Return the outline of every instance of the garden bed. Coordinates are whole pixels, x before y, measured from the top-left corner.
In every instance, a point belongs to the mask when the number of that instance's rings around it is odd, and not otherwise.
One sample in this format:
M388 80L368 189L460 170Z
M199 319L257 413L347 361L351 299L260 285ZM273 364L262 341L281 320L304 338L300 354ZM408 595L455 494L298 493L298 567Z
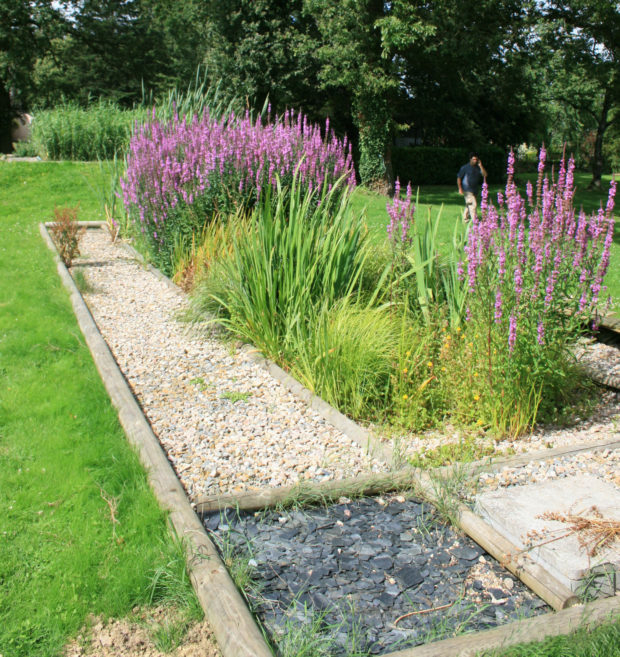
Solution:
M160 439L170 461L177 466L177 473L191 499L197 500L196 481L205 475L204 458L192 451L197 444L200 450L200 423L207 420L200 414L192 414L193 403L212 386L223 380L228 384L243 385L252 375L250 364L257 368L255 359L242 352L232 354L211 336L207 339L179 323L175 317L184 306L184 298L167 283L136 263L117 247L110 245L108 236L103 231L89 231L83 246L86 257L80 261L81 269L86 272L86 280L82 280L85 296L91 300L91 311L98 322L128 380L133 383L134 392L140 401L146 414L159 407L159 412L152 413L151 424L157 430L159 420L164 428L170 429L171 414L164 411L171 397L181 400L181 417L193 418L194 424L173 423L167 439ZM299 477L307 468L298 469L292 477L280 481L288 484L303 481L314 481L319 488L333 480L348 478L345 482L359 480L359 475L365 472L386 473L390 468L378 459L370 459L357 441L347 437L343 432L329 433L334 431L323 418L311 411L297 400L292 399L301 415L295 418L303 424L317 418L320 426L329 437L322 447L323 454L329 454L330 444L339 458L332 460L338 464L331 472L325 468L310 471L309 476ZM246 419L248 428L252 426L247 405L252 395L261 396L261 383L254 382L254 387L221 390L219 395L209 395L209 407L215 420L223 420L227 410L232 410L231 425L215 424L223 441ZM259 461L254 478L250 476L244 481L237 472L222 478L226 485L207 488L211 493L222 494L226 492L236 494L252 488L277 487L278 483L265 476L270 470L263 468L264 459ZM269 434L274 437L267 452L272 458L286 455L291 444L288 440L278 441L270 424ZM185 353L194 357L194 363L206 369L188 373L183 372L180 361ZM148 352L149 338L161 346L154 360L144 362L144 354ZM164 389L149 378L158 365L162 365ZM278 415L274 398L270 398L267 414ZM253 442L253 433L237 437L239 447L245 441ZM239 450L225 455L224 461L233 461L242 454ZM245 483L231 486L225 483L238 477ZM242 380L230 369L239 365L243 375ZM202 351L200 345L208 342L212 351ZM244 467L253 464L245 451ZM452 558L444 564L449 567L459 565L460 561L452 562ZM234 413L237 405L245 407L245 413ZM237 392L236 399L221 392ZM179 463L191 463L188 468L178 467ZM513 579L505 572L502 582ZM287 467L286 463L279 462L278 469ZM265 431L258 430L258 437L265 436ZM502 634L498 641L505 641L507 635ZM218 364L216 357L218 348L221 360ZM267 378L264 385L274 387ZM229 405L222 408L222 401L226 401ZM278 527L287 523L281 523L278 514ZM203 454L209 453L203 444ZM193 439L188 443L186 433ZM308 433L317 432L314 426ZM137 370L131 367L137 362ZM106 303L100 302L108 296ZM192 426L194 431L186 432ZM188 476L188 469L194 477ZM396 582L396 577L388 576ZM222 633L217 636L222 641ZM300 456L309 453L302 451ZM224 654L243 654L232 652ZM188 450L192 456L188 459Z
M208 333L208 328L193 327L177 319L188 306L185 295L148 271L118 245L112 245L106 231L88 230L82 241L83 256L78 262L91 289L83 294L94 317L191 499L195 501L210 495L349 478L363 474L386 472L389 466L378 458L369 458L365 449L299 400L256 363L249 353ZM555 446L567 447L617 438L620 413L620 393L605 391L592 415L563 428L545 428L518 440L497 443L481 434L475 439L491 447L496 454L537 452ZM408 456L463 439L457 429L453 432L393 436L389 442Z

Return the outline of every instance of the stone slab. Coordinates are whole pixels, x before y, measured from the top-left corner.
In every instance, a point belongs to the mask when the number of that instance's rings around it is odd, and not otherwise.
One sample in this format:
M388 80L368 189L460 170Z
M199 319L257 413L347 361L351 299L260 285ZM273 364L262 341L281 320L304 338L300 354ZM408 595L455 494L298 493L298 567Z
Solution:
M565 515L593 515L588 512L594 505L605 519L620 520L620 491L614 486L588 474L584 474L481 493L476 498L476 510L490 525L521 549L567 534L570 527L567 523L543 519L539 516L548 512L555 512ZM620 585L620 546L617 542L591 558L579 541L579 537L575 533L534 548L527 553L546 570L575 592L584 592L584 587L589 586L588 594L613 595ZM528 542L528 534L534 530L542 537Z

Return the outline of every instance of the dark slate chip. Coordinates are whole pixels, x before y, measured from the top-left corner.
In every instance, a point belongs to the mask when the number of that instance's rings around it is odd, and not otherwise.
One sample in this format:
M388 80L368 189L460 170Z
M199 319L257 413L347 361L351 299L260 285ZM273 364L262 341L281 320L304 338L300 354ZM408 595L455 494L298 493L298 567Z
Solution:
M421 586L420 591L424 594L429 595L433 594L435 590L435 586L433 582L429 580L430 581L425 581Z
M401 584L403 590L409 589L422 583L424 579L419 569L407 566L402 568L394 574L395 579Z
M360 566L360 561L356 558L352 557L350 558L345 558L341 559L339 565L340 571L350 571Z
M489 588L488 591L496 600L504 598L507 594L504 590L497 588Z
M217 514L212 514L206 517L203 522L206 528L213 531L217 530L219 526L220 522L220 517L219 513Z
M448 552L442 551L435 555L435 561L440 564L443 565L447 565L451 560L451 556Z
M482 548L476 547L470 547L466 546L464 547L459 547L452 550L452 554L459 559L462 559L468 561L472 561L478 558L483 552Z
M323 629L331 635L330 656L345 657L353 642L364 655L388 653L424 643L439 623L448 633L461 626L468 631L475 631L546 610L545 603L537 599L516 579L511 591L491 590L485 599L509 598L503 605L486 604L477 614L471 614L471 601L465 600L441 611L409 617L394 628L394 619L417 609L428 609L456 600L463 590L463 580L482 550L468 539L459 538L452 529L440 524L430 506L416 499L379 505L375 499L363 499L326 508L315 507L286 513L287 522L280 522L282 513L245 514L231 511L203 516L203 523L240 555L247 553L246 540L258 565L255 572L262 588L253 610L275 637L282 634L289 623L309 623L313 614L323 614ZM474 580L472 589L486 593L482 581ZM499 565L492 561L491 568L500 576L506 575ZM357 627L357 639L351 638L352 625Z
M379 595L377 599L378 599L382 606L388 606L392 604L394 600L394 597L385 592L384 592Z
M332 608L333 604L326 596L319 592L314 591L308 594L312 604L316 610L321 611L325 611Z
M389 570L393 565L393 559L387 555L380 555L372 559L371 564L375 569L384 571L385 570Z

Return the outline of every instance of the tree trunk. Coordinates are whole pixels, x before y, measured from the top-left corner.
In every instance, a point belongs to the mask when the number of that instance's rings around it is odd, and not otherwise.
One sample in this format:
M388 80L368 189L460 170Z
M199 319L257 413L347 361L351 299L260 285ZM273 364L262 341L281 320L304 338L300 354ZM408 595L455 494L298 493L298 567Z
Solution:
M10 153L12 150L11 135L13 115L10 94L2 82L0 82L0 152L5 153Z
M389 155L390 149L390 117L386 100L369 94L358 94L353 108L359 135L359 148L360 152L359 171L362 184L375 191L386 194L390 191L389 171L391 164Z
M601 179L604 165L603 150L603 142L605 132L610 125L607 119L611 106L611 98L610 87L607 87L597 127L596 137L594 145L594 153L592 163L593 178L589 186L590 189L595 188L599 189L601 186Z

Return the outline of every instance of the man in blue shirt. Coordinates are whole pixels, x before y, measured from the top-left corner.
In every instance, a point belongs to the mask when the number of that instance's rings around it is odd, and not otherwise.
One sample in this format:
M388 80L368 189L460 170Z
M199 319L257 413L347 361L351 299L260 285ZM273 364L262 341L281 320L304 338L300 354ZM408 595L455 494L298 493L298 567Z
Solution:
M457 175L457 183L459 193L464 196L466 206L463 215L465 221L476 217L477 207L477 196L480 191L483 179L487 177L487 173L476 152L469 153L469 162L461 167Z

